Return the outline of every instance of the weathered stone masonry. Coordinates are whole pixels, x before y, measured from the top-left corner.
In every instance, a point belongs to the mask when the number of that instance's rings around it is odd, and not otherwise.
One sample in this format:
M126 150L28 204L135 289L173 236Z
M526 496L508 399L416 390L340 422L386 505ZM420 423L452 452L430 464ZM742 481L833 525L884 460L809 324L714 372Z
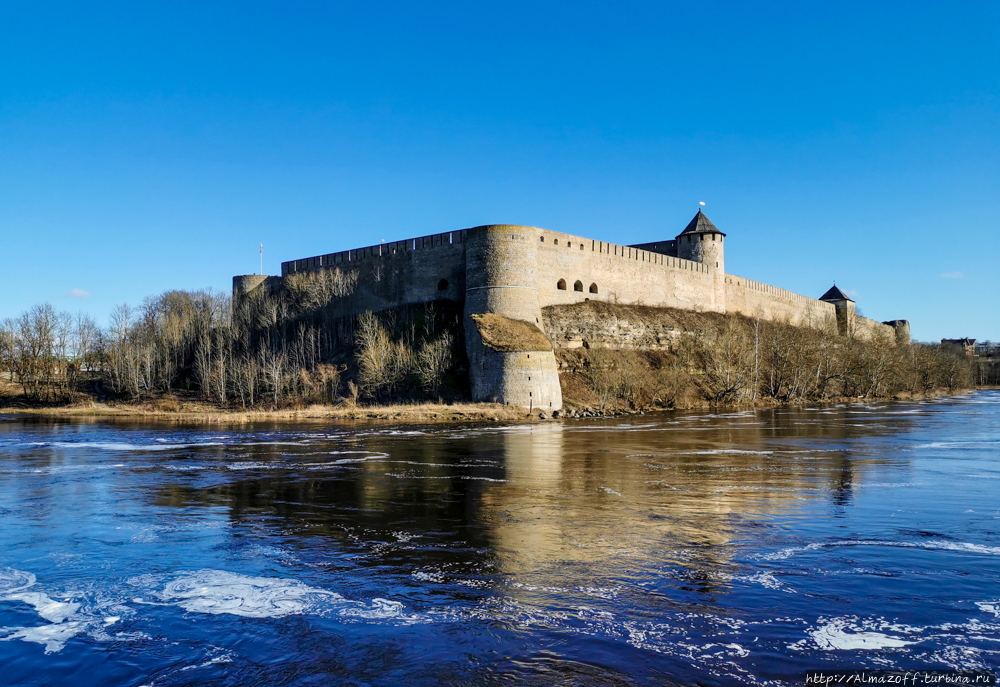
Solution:
M489 225L284 262L281 277L234 276L234 294L262 287L281 288L282 280L292 274L336 269L357 277L351 294L335 302L336 315L347 317L398 306L448 300L463 304L472 398L555 411L563 406L552 343L545 337L541 308L590 300L701 311L730 312L806 326L822 326L836 321L840 333L866 337L889 335L901 343L909 343L909 325L904 319L881 323L854 315L854 302L835 287L818 300L724 272L724 235L700 212L676 239L629 246L614 244L533 227L509 225ZM521 337L502 347L484 340L480 324L485 313L508 319L512 332L526 325L537 329L542 337Z

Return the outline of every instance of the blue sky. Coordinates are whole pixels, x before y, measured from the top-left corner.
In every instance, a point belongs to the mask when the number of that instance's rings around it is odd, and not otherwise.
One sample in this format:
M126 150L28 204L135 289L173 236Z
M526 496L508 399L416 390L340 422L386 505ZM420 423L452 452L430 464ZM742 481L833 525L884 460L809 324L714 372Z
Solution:
M258 243L265 243L265 272L278 273L281 261L391 240L494 222L529 224L624 244L670 238L681 230L703 200L709 217L727 234L727 271L817 297L835 280L870 318L909 318L916 339L967 336L1000 340L995 280L1000 240L1000 3L966 2L710 3L207 3L60 3L8 1L0 4L0 231L5 259L0 319L44 300L63 310L91 312L103 323L112 307L169 289L230 288L232 275L258 271Z

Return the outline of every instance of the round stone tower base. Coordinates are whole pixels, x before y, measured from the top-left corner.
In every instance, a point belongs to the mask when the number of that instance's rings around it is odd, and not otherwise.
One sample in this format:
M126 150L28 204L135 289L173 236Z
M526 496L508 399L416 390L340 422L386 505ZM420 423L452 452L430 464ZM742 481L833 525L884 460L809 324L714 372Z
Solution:
M495 402L510 405L519 405L525 408L549 412L562 409L562 397L555 357L553 351L509 352L494 351L483 346L470 364L477 373L470 375L473 400L483 402Z

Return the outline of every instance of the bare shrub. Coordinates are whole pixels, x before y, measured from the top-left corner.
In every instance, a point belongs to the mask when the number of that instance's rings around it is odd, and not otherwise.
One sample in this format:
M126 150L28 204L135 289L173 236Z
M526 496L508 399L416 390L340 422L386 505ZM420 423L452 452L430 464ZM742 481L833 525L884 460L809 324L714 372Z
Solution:
M410 370L413 356L411 350L406 345L392 340L387 329L373 313L367 312L359 316L356 334L356 356L359 368L358 382L362 392L366 395L375 398L387 396L401 383Z
M443 332L438 338L424 343L419 350L414 360L414 369L424 390L436 396L443 382L445 375L452 366L454 339L450 332Z

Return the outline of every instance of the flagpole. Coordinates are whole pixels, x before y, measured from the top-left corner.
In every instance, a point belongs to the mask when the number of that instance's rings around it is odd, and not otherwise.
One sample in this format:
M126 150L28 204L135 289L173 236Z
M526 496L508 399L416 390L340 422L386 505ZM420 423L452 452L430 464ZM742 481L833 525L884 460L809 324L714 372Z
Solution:
M263 276L262 258L263 250L263 245L261 242L260 247L260 275Z

